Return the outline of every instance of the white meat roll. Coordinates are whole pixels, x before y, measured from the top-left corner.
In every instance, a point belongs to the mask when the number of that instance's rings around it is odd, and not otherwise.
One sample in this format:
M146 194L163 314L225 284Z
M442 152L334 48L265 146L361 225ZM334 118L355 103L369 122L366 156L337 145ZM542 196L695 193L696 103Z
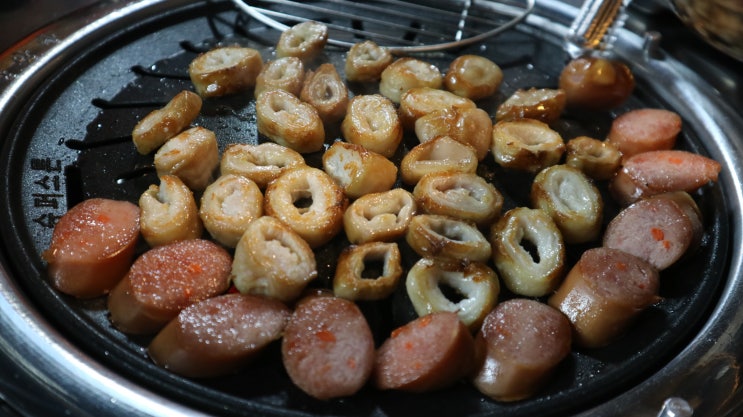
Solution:
M168 140L188 127L199 114L202 106L202 99L198 94L185 90L174 96L163 108L152 111L137 123L132 132L133 143L140 154L148 154L161 146Z
M465 221L441 215L422 214L412 217L406 235L406 241L415 252L422 257L453 261L459 261L464 263L473 262L485 262L490 259L492 251L490 242L475 225Z
M565 165L555 165L539 172L533 181L530 195L532 207L543 210L550 215L562 233L563 238L566 243L583 243L596 240L601 232L603 216L603 200L599 191L586 175L576 168Z
M389 297L395 290L403 271L401 253L396 242L369 242L358 245L352 245L344 249L338 258L333 283L333 292L335 296L354 301L361 300L377 300ZM378 272L373 266L378 264L382 265Z
M393 61L393 57L387 48L382 47L370 40L354 44L348 51L345 62L345 73L346 79L350 82L377 82L380 80L382 71Z
M195 191L201 191L211 182L214 172L219 164L219 151L215 133L203 127L194 127L183 132L166 142L156 153L154 157L154 163L158 176L171 175L177 176L191 189Z
M201 54L190 63L188 69L191 80L198 94L204 97L213 97L222 96L248 90L255 86L257 76L263 67L263 61L259 51L253 48L231 46L216 48Z
M198 214L198 209L192 192L177 176L165 175L160 178L160 185L153 184L141 195L138 202L140 209L140 233L151 248L181 240L200 238L203 232L203 226Z
M273 90L262 93L256 100L256 123L258 132L264 135L274 142L292 149L300 153L308 153L320 151L323 147L325 136L325 131L323 123L316 109L308 103L303 102L297 97L283 90Z
M482 56L469 54L459 56L452 61L444 77L444 85L446 89L460 96L468 98L472 100L479 100L493 95L497 90L501 84L503 79L503 73L500 67L492 61Z
M451 171L473 173L477 170L478 162L476 150L471 146L460 142L448 136L441 136L415 146L404 156L401 162L401 178L406 184L414 185L426 174Z
M585 136L580 136L575 138L568 140L566 144L566 164L579 169L591 178L595 180L607 180L613 177L616 172L620 169L622 162L622 154L616 146L608 141L603 141Z
M269 61L258 75L256 79L256 84L254 92L255 97L259 96L264 92L279 89L284 90L296 96L299 96L303 85L306 74L304 64L298 57L283 57Z
M415 87L404 92L401 96L398 110L401 122L404 128L408 130L413 130L418 119L432 112L443 110L460 109L473 109L477 108L476 103L468 98L462 97L448 91L430 87Z
M307 241L312 248L316 248L326 243L336 235L343 227L343 216L348 204L348 200L343 190L330 176L320 169L307 166L301 166L287 171L269 184L265 191L264 200L264 213L275 217L286 224Z
M565 144L560 134L541 121L533 119L521 119L512 121L500 121L493 126L493 138L491 150L495 162L505 168L535 173L546 167L559 163L565 151Z
M373 241L394 241L404 236L411 220L416 213L417 207L413 194L403 188L395 188L388 191L364 195L350 204L343 216L344 229L346 236L351 243L356 244Z
M263 215L263 196L258 186L248 178L231 174L221 176L206 188L201 198L199 215L206 229L213 238L223 245L232 248L236 246L250 222Z
M322 52L328 40L328 28L325 24L314 21L305 21L295 25L282 32L276 46L276 53L277 57L284 57L291 56L300 58L303 62L309 62Z
M297 151L272 142L266 142L256 145L244 143L229 144L223 153L220 165L221 175L231 174L243 176L253 181L262 189L286 170L298 166L305 165L304 157Z
M531 119L538 120L547 124L550 124L558 120L562 114L567 104L567 96L564 90L559 89L539 88L532 88L528 89L520 89L515 92L504 102L499 106L496 112L496 120L501 121L527 119Z
M380 93L395 103L399 103L403 93L412 88L419 87L429 87L437 89L441 87L443 83L443 76L436 66L428 62L418 59L410 57L403 57L397 59L384 69L382 73L379 88Z
M394 155L403 137L403 130L394 104L384 96L377 94L355 96L349 103L346 115L341 124L341 132L346 141L363 146L388 158Z
M235 287L240 293L262 295L274 298L288 303L297 299L309 283L316 278L318 274L314 253L304 239L282 222L272 217L264 216L252 221L236 246L231 271L231 279Z
M382 155L367 149L360 145L339 141L335 141L324 153L322 158L323 168L344 190L347 196L354 199L367 194L386 191L392 188L397 178L398 167Z
M423 176L418 182L413 190L413 194L420 209L426 213L444 215L475 223L481 227L487 226L500 216L504 200L502 194L490 183L475 173L455 172L432 173Z
M505 285L515 294L530 297L539 297L549 294L560 284L565 266L565 248L561 233L550 216L542 210L518 207L508 211L494 226L491 233L494 263Z
M416 312L421 317L435 312L448 311L456 313L462 322L472 331L478 330L485 317L496 305L500 291L500 286L496 272L484 263L476 262L469 263L449 262L438 262L429 258L421 258L410 269L406 278L406 290ZM442 287L453 289L457 294L456 301L451 299L442 291Z
M491 146L493 125L490 116L485 110L478 108L455 109L438 110L420 117L415 123L415 133L420 142L425 142L439 136L448 136L458 141L472 146L476 151L478 160L482 161L490 150Z
M314 71L310 71L306 76L299 98L303 101L312 105L317 111L324 123L328 124L333 123L343 118L347 110L349 99L348 89L332 63L323 63Z

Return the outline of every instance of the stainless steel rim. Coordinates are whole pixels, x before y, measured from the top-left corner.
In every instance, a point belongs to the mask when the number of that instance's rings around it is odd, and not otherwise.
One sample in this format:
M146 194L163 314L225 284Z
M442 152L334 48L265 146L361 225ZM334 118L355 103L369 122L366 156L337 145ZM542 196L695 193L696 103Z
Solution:
M738 330L743 323L743 309L739 309L739 300L743 293L743 251L741 244L743 233L743 166L743 123L740 116L717 96L709 85L692 71L655 49L651 38L625 28L617 31L614 52L625 60L636 63L635 70L639 78L657 80L656 88L690 124L704 129L697 134L707 139L707 152L725 166L719 180L728 202L731 241L730 262L722 297L703 328L685 349L666 366L631 390L579 416L606 416L621 415L656 416L666 397L681 396L704 415L717 416L732 415L735 399L740 396L738 384L729 383L740 378L738 367L743 351ZM5 258L0 269L0 350L17 364L18 369L31 376L35 383L79 415L117 415L135 412L139 415L202 415L199 411L190 409L136 385L98 363L70 343L37 312L10 275ZM0 133L3 138L25 98L31 95L38 84L63 62L105 35L113 33L145 17L190 4L194 0L110 0L47 27L35 38L0 56ZM562 38L577 11L574 7L554 1L542 1L526 19L526 30L532 27ZM59 406L23 396L14 387L0 387L11 399L39 410Z

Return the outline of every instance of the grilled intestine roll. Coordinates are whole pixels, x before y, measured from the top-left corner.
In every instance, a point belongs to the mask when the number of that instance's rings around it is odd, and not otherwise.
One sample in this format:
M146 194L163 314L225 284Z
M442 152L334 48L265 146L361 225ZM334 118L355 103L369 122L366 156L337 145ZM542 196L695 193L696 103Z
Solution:
M153 184L141 195L138 202L140 209L140 233L151 248L183 240L200 238L204 229L198 215L198 209L192 192L177 176L169 175L163 175L160 179L160 185Z
M157 151L154 157L154 162L157 174L160 177L168 174L177 176L191 189L195 191L202 191L211 181L215 170L219 164L219 151L215 133L203 127L194 127L183 132L172 138Z
M434 111L418 118L415 123L415 133L420 142L424 142L438 136L448 136L456 140L471 146L476 150L478 160L482 161L487 155L491 148L493 123L489 115L485 110L478 108L467 108L461 109L455 108Z
M380 93L395 103L400 103L401 95L411 88L420 87L429 87L437 89L441 87L443 83L443 76L436 66L428 62L416 58L408 57L403 57L396 60L386 67L382 73L379 88Z
M444 215L475 223L482 228L489 225L500 216L504 200L503 196L493 185L477 174L465 172L448 171L446 172L426 174L418 182L413 190L413 194L420 209L426 213Z
M612 178L616 172L620 169L622 161L622 154L614 144L608 141L603 141L586 136L579 136L567 141L566 146L566 164L579 169L591 178L595 180L607 180Z
M378 45L373 41L368 40L354 44L348 51L345 62L345 73L346 79L350 82L376 82L380 80L382 71L392 62L393 58L388 49Z
M301 153L309 153L321 150L325 139L325 131L323 123L316 109L308 103L303 102L295 96L283 90L273 90L262 93L256 100L256 121L258 132L264 135L273 141Z
M530 198L532 207L543 210L550 215L560 230L566 243L584 243L597 239L601 232L603 216L603 200L599 191L589 178L578 169L565 165L555 165L539 172L532 183Z
M322 52L328 40L328 27L324 24L314 21L306 21L297 24L283 31L275 47L277 57L284 57L288 56L297 57L305 62L309 62Z
M395 188L388 191L364 195L350 204L343 217L344 228L346 236L351 243L356 244L374 241L394 241L404 236L411 220L416 213L417 207L413 195L407 190L400 188Z
M268 296L288 303L297 299L308 284L318 276L314 253L305 240L288 226L277 219L269 216L263 216L250 223L236 247L231 272L231 279L236 289L242 293Z
M546 167L559 163L565 151L565 144L560 134L544 123L534 119L521 119L512 121L499 121L493 127L493 138L491 150L496 163L505 168L535 173Z
M206 229L212 237L224 246L234 248L243 234L249 223L255 219L262 216L263 210L263 196L257 184L247 178L232 174L224 174L206 188L201 198L199 215Z
M342 188L326 173L319 169L308 166L300 166L287 171L269 184L265 191L264 200L264 213L275 217L285 223L304 239L312 248L316 248L326 243L336 235L343 227L343 216L348 204L348 200Z
M341 124L341 131L346 141L363 146L388 158L394 155L403 137L403 130L394 104L384 96L377 94L355 96L349 103L346 115Z
M258 75L256 79L256 84L254 92L255 97L259 96L264 92L279 89L284 90L296 96L299 96L306 76L304 64L298 57L283 57L269 61Z
M263 61L259 51L252 48L232 46L216 48L201 54L192 61L188 68L189 75L197 93L203 97L213 97L222 96L248 90L255 86L257 76L263 68Z
M468 98L462 97L448 91L429 87L414 87L402 93L399 105L399 114L401 122L404 128L410 130L414 130L416 121L423 116L430 113L441 110L454 109L472 109L477 108L476 103Z
M137 123L132 132L133 143L139 153L145 155L162 146L166 141L179 133L189 126L198 115L202 106L202 99L198 94L185 90L174 96L163 108L152 111Z
M344 117L347 110L349 99L348 89L332 63L323 63L314 71L308 72L301 90L299 98L315 107L324 123L329 124L338 121Z
M398 169L395 164L383 156L367 149L360 145L339 141L335 141L324 153L322 158L323 168L344 190L347 196L354 199L370 193L382 192L391 189L397 178Z
M453 262L442 262L427 258L421 258L410 269L406 277L406 290L416 312L420 316L442 311L456 312L461 321L472 331L477 331L485 317L496 306L500 290L500 286L496 272L485 264L478 262L465 263ZM454 289L462 298L456 302L448 298L441 289L442 285Z
M478 162L476 150L471 146L460 142L448 136L440 136L415 146L404 156L400 164L401 178L406 184L414 185L425 175L431 173L452 171L473 173L477 170Z
M221 175L232 174L243 176L256 183L263 190L268 184L286 170L296 166L305 165L304 157L297 151L272 142L265 142L257 145L242 143L230 144L223 153L220 165Z
M419 256L450 261L456 261L464 263L473 262L487 262L492 255L491 244L475 225L465 221L441 215L420 214L412 217L406 233L406 242Z
M493 250L493 260L503 282L515 294L530 297L539 297L549 294L559 285L565 266L565 246L559 230L549 215L543 210L518 207L507 211L491 230L491 242ZM532 247L537 251L534 256L529 252Z
M526 118L539 120L545 123L550 124L559 119L563 112L566 106L566 95L564 91L560 89L534 88L528 89L520 89L515 92L504 102L499 106L496 112L496 120L500 121L513 120L517 120Z
M492 61L482 56L476 55L468 54L459 56L452 61L444 77L444 85L446 89L460 96L468 98L472 100L479 100L493 95L499 87L503 79L503 73L500 67Z
M352 245L344 249L338 259L333 284L333 292L335 296L355 301L360 300L377 300L389 297L396 288L403 271L401 255L397 242L368 242L358 245ZM375 277L367 264L381 263L381 270Z

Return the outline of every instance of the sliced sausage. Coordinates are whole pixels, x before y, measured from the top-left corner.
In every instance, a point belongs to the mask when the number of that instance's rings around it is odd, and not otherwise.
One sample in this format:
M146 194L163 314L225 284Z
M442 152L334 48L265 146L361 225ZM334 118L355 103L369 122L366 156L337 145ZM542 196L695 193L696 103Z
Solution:
M656 196L638 201L623 209L608 225L604 235L603 245L607 247L622 250L647 261L660 270L665 269L680 259L690 248L694 248L700 239L702 228L702 223L699 210L691 197L681 198L685 194L670 193Z
M239 371L267 346L280 338L291 313L287 306L277 300L251 295L232 293L207 299L185 308L157 334L148 347L148 353L155 363L177 374L189 377L211 377L229 374Z
M651 305L659 301L659 275L657 269L647 262L635 256L619 250L603 247L586 250L555 293L549 299L547 303L563 312L571 321L574 331L574 344L591 348L605 346L621 335L637 315Z
M644 108L630 111L619 115L613 122L607 137L607 140L617 146L626 159L627 158L639 153L650 151L672 149L676 143L676 139L681 130L682 120L677 113L664 109Z
M394 330L391 335L379 348L375 362L374 384L380 389L392 389L415 392L431 391L449 386L464 377L472 371L474 363L474 340L470 332L455 312L442 311L429 314L418 318Z
M374 342L370 327L359 308L351 301L327 295L311 295L298 302L286 328L282 343L282 361L289 376L295 385L310 396L323 400L349 396L355 393L365 385L372 371L374 360Z
M680 191L692 192L711 182L716 182L721 169L720 163L704 156L686 151L678 150L668 150L664 151L654 151L641 153L625 160L623 166L617 173L610 183L609 188L614 198L621 204L626 205L645 197L667 192Z
M570 322L560 311L546 304L530 299L515 298L501 303L486 317L482 327L476 338L476 346L479 366L473 378L474 385L482 393L498 401L516 401L530 397L538 391L556 367L570 352L572 339Z
M110 291L126 274L133 261L140 228L140 212L137 206L129 202L97 198L92 198L77 204L61 217L54 228L49 248L43 252L42 257L48 264L47 273L53 286L63 293L82 298L89 298L102 295Z
M122 332L133 334L152 334L158 331L177 315L184 308L194 303L223 293L228 289L232 260L228 252L220 246L208 240L195 239L182 241L157 247L142 254L133 264L127 274L110 293L108 303L111 322Z

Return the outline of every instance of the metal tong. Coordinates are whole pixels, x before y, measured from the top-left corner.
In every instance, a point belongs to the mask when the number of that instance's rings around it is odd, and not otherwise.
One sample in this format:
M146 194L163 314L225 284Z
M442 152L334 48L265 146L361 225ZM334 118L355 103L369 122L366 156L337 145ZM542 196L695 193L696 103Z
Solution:
M570 28L567 35L567 45L568 53L575 57L591 52L606 53L611 49L616 30L621 27L626 19L625 9L631 0L585 0Z

